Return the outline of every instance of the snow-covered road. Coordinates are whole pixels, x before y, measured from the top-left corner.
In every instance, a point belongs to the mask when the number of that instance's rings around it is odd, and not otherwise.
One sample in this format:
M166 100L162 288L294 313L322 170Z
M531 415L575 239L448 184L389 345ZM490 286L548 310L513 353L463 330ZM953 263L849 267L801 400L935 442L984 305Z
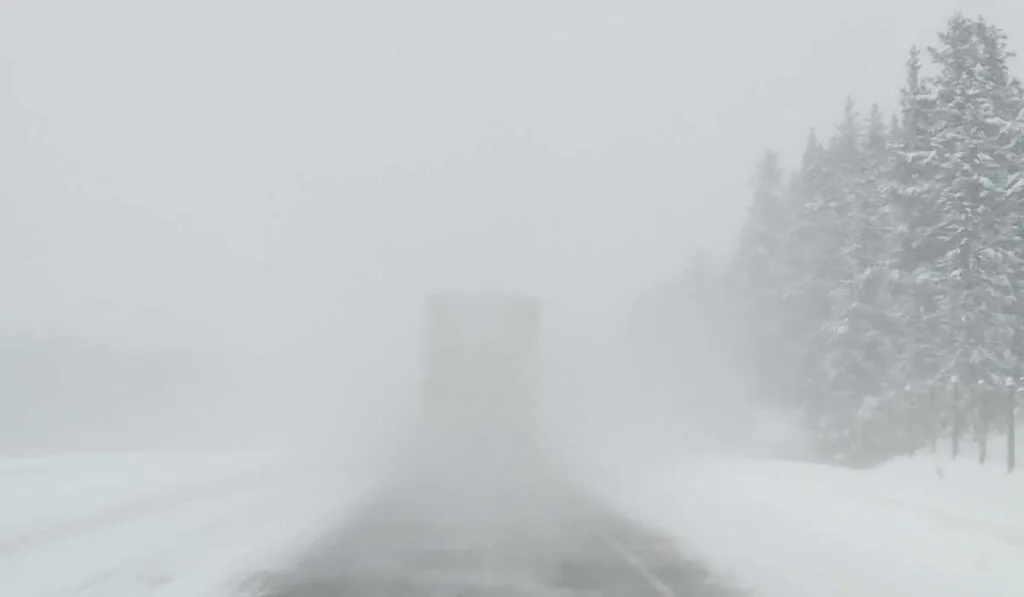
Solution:
M319 542L293 568L267 582L259 597L305 597L380 596L422 597L456 595L467 597L517 596L616 597L743 597L739 592L717 582L698 565L687 560L669 540L581 496L570 493L552 492L539 499L509 504L465 517L437 517L431 505L418 501L422 496L384 492L367 503L343 526Z

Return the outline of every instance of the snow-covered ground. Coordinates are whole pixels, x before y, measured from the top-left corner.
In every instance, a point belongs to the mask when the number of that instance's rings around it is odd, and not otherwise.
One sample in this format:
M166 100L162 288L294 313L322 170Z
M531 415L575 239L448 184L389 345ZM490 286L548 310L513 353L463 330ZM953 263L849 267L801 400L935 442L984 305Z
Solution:
M897 460L875 470L855 471L805 463L717 457L696 458L659 471L619 475L612 500L628 514L676 536L685 551L734 584L750 589L752 597L1017 597L1024 594L1024 471L1007 476L1000 461L984 467L966 458L952 463L944 453ZM0 461L0 593L29 597L235 597L254 573L271 572L340 519L367 487L352 481L361 477L296 458L284 459L255 455L165 454L94 454Z
M17 543L19 536L29 536L40 530L73 521L77 521L126 504L166 495L177 490L259 475L270 463L266 455L183 454L153 453L90 453L86 454L61 454L42 457L0 460L0 552L10 543Z
M28 597L139 597L144 596L235 597L248 576L287 562L287 558L343 515L346 506L361 495L360 486L345 483L341 470L326 475L324 468L268 455L179 454L87 454L0 461L0 593Z
M971 460L954 461L927 455L894 461L871 471L855 471L805 463L728 458L699 458L622 485L613 498L632 515L677 537L683 549L735 584L748 588L754 597L908 597L1024 596L1024 471L1008 476L1000 462L984 468Z

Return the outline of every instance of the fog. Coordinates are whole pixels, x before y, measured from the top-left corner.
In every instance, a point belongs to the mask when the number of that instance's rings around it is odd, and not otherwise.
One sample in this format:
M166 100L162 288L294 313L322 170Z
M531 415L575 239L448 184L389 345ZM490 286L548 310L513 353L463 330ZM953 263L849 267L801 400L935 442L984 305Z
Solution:
M701 3L654 0L484 3L466 1L357 3L308 0L51 1L7 0L0 8L0 265L4 281L0 302L2 447L6 454L61 450L172 449L309 445L374 453L396 438L413 412L419 385L423 298L435 291L517 292L544 299L552 428L589 447L655 453L692 432L651 426L666 413L730 427L719 415L748 408L753 400L731 382L727 355L657 382L629 364L628 324L644 298L677 278L697 248L723 261L732 250L750 195L749 178L760 152L772 145L794 160L810 127L831 127L848 93L892 108L903 75L901 58L912 43L928 43L953 7L981 10L1014 32L1023 15L1011 3L871 0L837 5L811 1ZM704 338L680 340L678 355L702 353ZM615 426L616 441L597 440Z

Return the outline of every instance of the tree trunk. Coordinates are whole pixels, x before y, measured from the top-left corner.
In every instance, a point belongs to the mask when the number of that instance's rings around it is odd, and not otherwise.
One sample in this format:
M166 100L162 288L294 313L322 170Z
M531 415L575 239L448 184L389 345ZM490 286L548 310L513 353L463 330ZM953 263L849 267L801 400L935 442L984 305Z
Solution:
M959 404L958 385L954 384L952 392L951 436L952 442L952 458L955 460L959 455L960 447L959 443L961 430L960 427L960 413Z
M930 436L931 453L934 454L937 452L937 442L939 431L938 417L935 407L935 401L934 386L928 386L928 412L926 416L928 428L928 432Z
M989 406L990 394L987 389L978 397L980 410L978 414L977 427L977 439L979 446L979 463L983 465L987 459L987 444L990 415L990 404Z
M1015 468L1016 445L1015 430L1015 418L1016 388L1012 384L1008 389L1007 396L1008 419L1007 442L1007 472L1012 473Z

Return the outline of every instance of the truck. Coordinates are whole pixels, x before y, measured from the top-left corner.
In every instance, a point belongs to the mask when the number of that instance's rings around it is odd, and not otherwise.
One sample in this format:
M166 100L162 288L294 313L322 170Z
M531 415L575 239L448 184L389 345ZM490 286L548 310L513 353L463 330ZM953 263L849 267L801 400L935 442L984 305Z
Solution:
M447 505L502 501L528 490L546 465L542 447L539 401L541 313L541 301L530 296L439 294L427 298L423 350L423 374L419 410L405 482L415 484L417 495L430 495Z
M536 430L538 414L536 400L539 358L540 302L530 297L479 295L436 295L428 298L424 355L424 376L421 397L423 431L429 435L441 436L456 441L474 439L480 434L485 434L493 440L528 442Z

